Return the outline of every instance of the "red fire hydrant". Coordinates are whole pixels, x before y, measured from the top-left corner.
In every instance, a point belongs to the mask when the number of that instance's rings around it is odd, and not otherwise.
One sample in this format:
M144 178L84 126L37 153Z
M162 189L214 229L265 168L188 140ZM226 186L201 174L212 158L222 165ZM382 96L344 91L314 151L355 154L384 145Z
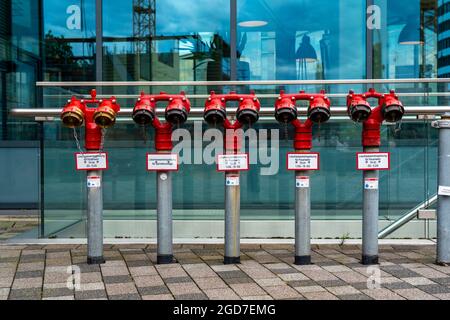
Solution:
M187 119L190 109L190 103L183 91L178 95L170 95L163 92L157 95L147 95L142 93L135 105L132 116L134 121L140 125L152 125L155 130L155 148L158 154L154 155L149 153L147 156L147 170L157 171L157 264L167 264L173 262L173 256L172 193L172 184L171 171L178 169L178 161L176 155L171 154L173 146L172 141L172 131L174 126L184 123ZM165 109L165 116L166 122L161 122L156 114L156 105L159 101L168 103ZM152 168L149 167L149 163L153 163Z
M91 90L91 99L78 99L73 96L66 104L61 113L61 118L63 125L72 128L80 127L85 123L85 149L92 152L82 153L77 153L77 169L82 170L87 170L87 260L87 264L95 264L104 263L103 250L103 212L102 171L107 168L107 158L105 153L98 152L103 148L103 142L102 129L111 127L115 123L117 114L121 109L114 96L109 99L98 100L96 97L96 90ZM94 108L88 107L88 103L98 105ZM99 165L101 159L105 159L103 165ZM80 169L78 162L82 164L83 169ZM78 156L82 156L80 161Z
M249 94L238 94L234 92L227 94L216 94L212 91L209 97L205 103L204 116L205 121L211 125L223 125L225 130L224 145L225 155L221 155L217 157L218 165L218 170L225 171L225 245L224 264L240 263L240 171L248 169L248 154L239 154L242 144L242 137L239 130L245 125L253 125L259 118L260 105L259 101L253 92ZM227 102L236 101L239 103L236 113L236 119L233 123L227 118L226 107ZM219 167L223 164L223 168Z
M380 153L379 148L381 144L381 126L383 121L392 122L396 122L400 121L404 113L404 108L393 89L387 94L378 93L372 87L368 92L360 94L356 94L351 90L347 97L348 116L355 122L363 122L362 141L363 149L364 153L358 153L357 157L358 169L363 170L363 210L362 233L362 258L361 262L366 265L378 263L378 228L379 206L379 174L378 170L385 170L389 169L389 153ZM373 110L367 100L369 98L374 98L378 100L378 104Z
M101 150L102 129L111 127L116 121L117 114L121 109L114 96L109 99L98 100L96 97L96 90L91 90L91 99L78 99L74 96L70 99L63 109L61 115L61 119L64 126L72 128L80 127L85 123L85 150ZM89 104L96 104L97 108L91 108L87 106Z
M295 193L295 256L294 263L298 265L311 264L310 223L310 213L311 209L310 192L310 171L319 169L319 155L316 153L310 153L312 146L312 128L314 123L323 123L329 120L331 115L330 108L330 101L323 90L318 94L311 94L301 91L296 94L286 94L281 91L275 106L275 118L281 123L288 125L289 123L293 125L295 129L294 145L295 153L288 153L287 160L287 164L288 170L295 170L295 179L296 184ZM298 119L298 114L296 104L298 100L308 101L309 105L307 113L307 119L303 122Z

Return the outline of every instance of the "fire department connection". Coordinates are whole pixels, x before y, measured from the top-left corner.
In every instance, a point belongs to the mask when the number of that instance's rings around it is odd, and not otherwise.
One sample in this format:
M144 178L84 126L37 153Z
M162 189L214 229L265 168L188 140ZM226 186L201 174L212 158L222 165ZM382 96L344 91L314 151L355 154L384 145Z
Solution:
M275 105L275 117L278 123L295 127L294 150L286 155L287 169L295 172L295 264L311 264L310 236L311 220L310 179L313 172L320 169L320 155L312 151L312 128L314 123L320 124L329 120L331 115L329 99L323 90L319 94L302 92L290 94L281 91ZM241 94L233 92L222 94L211 93L205 103L203 118L210 125L224 128L224 153L217 156L217 171L225 172L225 201L224 264L240 263L240 171L249 170L248 154L241 153L242 141L241 128L252 125L258 121L261 105L255 93ZM362 231L363 245L361 263L366 264L378 263L378 254L379 178L378 171L390 169L389 153L379 152L380 142L380 131L382 122L399 122L405 111L394 90L384 95L371 88L368 92L359 94L350 91L347 97L347 111L351 120L363 123L362 138L363 152L356 154L357 168L363 171L363 222ZM139 126L152 126L155 131L155 153L147 153L147 170L157 172L157 263L169 263L174 262L172 244L172 182L171 172L178 170L178 157L172 153L171 129L186 122L190 109L190 102L182 91L176 95L161 93L157 95L141 94L133 109L132 118ZM62 111L61 118L63 125L73 128L85 125L85 151L76 155L78 169L87 171L87 190L88 263L103 263L102 191L101 170L107 170L107 154L102 152L104 130L112 126L120 109L115 98L98 100L94 89L88 101L72 97ZM449 219L439 211L450 210L447 203L449 195L440 195L438 217L438 263L450 262ZM306 121L300 121L296 101L305 101L309 104ZM165 103L165 122L161 121L156 114L156 103ZM447 174L442 171L450 166L440 157L440 173L439 180L445 183ZM227 106L229 102L238 104L234 119L228 117ZM447 117L435 125L440 129L440 135L447 134ZM375 99L378 105L372 109L368 99ZM442 243L441 239L446 239L447 243ZM440 150L446 149L440 145Z

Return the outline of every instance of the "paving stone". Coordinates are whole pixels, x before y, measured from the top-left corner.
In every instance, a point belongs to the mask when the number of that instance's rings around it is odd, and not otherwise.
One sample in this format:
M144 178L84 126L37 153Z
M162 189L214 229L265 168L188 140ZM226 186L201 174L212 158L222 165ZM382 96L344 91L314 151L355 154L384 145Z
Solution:
M42 277L43 277L43 271L41 270L38 270L34 271L24 271L16 272L15 277L16 279L25 278Z
M355 283L367 281L367 277L366 277L359 273L354 271L350 271L346 272L338 272L334 273L334 275L345 282L350 283Z
M310 286L304 286L294 287L294 289L303 294L303 293L314 292L322 292L327 290L321 286L316 285L312 285Z
M26 271L38 271L36 270L42 271L44 270L45 264L44 262L34 262L30 263L20 263L18 264L17 271L21 272Z
M67 287L65 288L46 289L44 289L42 294L43 298L53 297L66 296L73 296L74 292L73 290L67 288Z
M41 298L41 288L29 288L25 289L11 289L10 293L9 294L9 300L40 300Z
M450 300L450 293L446 293L442 294L435 294L434 296L442 300Z
M419 285L416 287L423 291L430 294L441 294L450 293L450 287L437 284L433 284L429 285Z
M227 288L228 286L222 279L217 276L213 277L197 278L194 280L201 290L210 289Z
M119 276L104 276L103 279L104 283L106 284L123 283L132 282L132 280L131 276L127 275L123 275Z
M81 283L92 283L99 282L103 281L102 276L100 272L91 272L87 273L81 273L80 275L80 279Z
M337 296L342 295L357 295L361 292L360 291L349 285L344 285L346 286L341 286L327 287L326 289L333 294Z
M42 300L75 300L75 298L72 294L71 296L60 296L50 297L42 298Z
M87 291L75 291L75 299L78 300L96 299L103 298L107 298L107 295L105 290L89 290Z
M195 283L178 283L174 284L167 284L168 287L174 296L180 295L191 294L200 293L201 291L200 290Z
M433 278L433 281L442 285L446 286L450 286L450 277L445 277L443 278Z
M81 283L80 286L80 290L84 291L95 290L105 290L105 284L102 282L94 282L92 283Z
M165 281L168 284L187 283L193 283L193 280L189 277L173 277L169 278L166 278Z
M381 271L382 270L390 274L395 277L400 278L405 278L420 277L420 275L419 274L408 269L397 265L393 265L395 266L389 266L381 267Z
M108 296L113 295L132 294L137 293L137 290L134 284L135 283L129 282L131 283L125 283L107 284L105 285Z
M393 290L398 294L409 300L436 300L437 298L423 291L416 288L411 288L407 289L399 289Z
M192 277L195 278L212 277L216 276L216 274L214 270L206 264L202 263L200 264L184 264L183 267L186 272ZM237 267L235 270L239 270Z
M258 279L253 280L252 278L245 276L247 277L231 278L224 278L223 280L229 285L239 283L254 283L255 281L258 282ZM277 279L281 282L279 283L284 283L280 280L282 279ZM265 279L260 279L263 280Z
M36 278L38 277L34 278L27 278L15 279L12 286L13 289L20 289L37 288L41 288L43 283L42 278Z
M349 295L342 295L336 296L341 300L373 300L372 298L364 294L351 294Z
M410 289L415 287L411 284L407 282L403 282L402 280L402 282L384 283L381 284L382 287L392 290L401 289Z
M133 277L135 276L154 275L158 275L158 272L157 272L155 267L153 266L140 266L136 267L129 267L129 270L130 272Z
M100 265L96 264L78 263L77 263L74 265L81 269L79 270L83 273L100 272L101 272L101 270Z
M188 275L180 265L172 264L173 265L168 264L170 265L157 265L156 268L158 272L163 279L165 278L178 277L187 277Z
M220 276L220 277L224 279L235 278L246 278L248 277L247 274L242 271L238 270L234 271L221 271L216 273Z
M223 265L215 265L211 266L211 270L212 269L216 272L236 271L240 271L240 269L235 265L225 265L221 264Z
M339 280L331 280L317 281L316 283L324 287L330 287L343 286L347 284L346 282L338 279Z
M187 294L175 295L175 299L178 300L208 300L207 296L204 295L206 294L200 293L195 293L191 294Z
M139 293L143 296L151 295L170 294L170 290L164 285L162 286L143 287L138 287L138 289Z
M431 285L436 284L436 283L426 278L422 277L410 277L406 278L402 278L400 279L415 286L422 285Z
M153 275L149 276L144 276L134 277L134 281L137 287L142 287L159 286L163 286L164 284L164 282L162 278L158 275Z
M242 297L242 300L273 300L273 298L271 296L267 295L264 295L260 296L248 296Z
M101 270L103 276L118 276L129 275L129 272L127 268L121 267L103 267L102 265Z
M285 282L279 278L277 277L270 277L272 278L260 279L255 279L254 281L250 278L249 277L250 282L255 282L261 286L265 287L268 286L281 286L285 284Z
M290 287L286 285L282 285L280 286L272 286L264 287L264 290L268 292L274 299L282 299L295 298L300 296L300 294L296 291Z
M239 284L233 284L229 286L241 297L245 296L260 295L266 295L267 293L260 287L255 283L243 283Z
M327 271L332 273L337 272L342 272L351 271L353 270L344 265L332 265L328 266L323 266L323 269Z
M228 288L219 288L215 289L210 289L204 290L204 292L210 300L237 300L241 299L239 297L232 289Z
M127 261L127 263L128 267L148 267L153 265L153 263L149 260L135 260L131 261Z
M404 298L394 292L384 288L379 288L377 289L367 289L362 291L363 293L376 300L404 300Z
M109 300L141 300L141 296L138 294L124 294L122 295L111 295L109 296Z
M333 274L325 270L321 269L315 270L302 270L303 275L304 274L309 278L315 281L335 280L338 280L338 278Z
M170 294L161 294L159 295L153 295L141 296L142 300L174 300L173 296Z
M322 291L324 292L311 292L303 293L303 295L306 299L311 300L338 300L338 297L326 291Z

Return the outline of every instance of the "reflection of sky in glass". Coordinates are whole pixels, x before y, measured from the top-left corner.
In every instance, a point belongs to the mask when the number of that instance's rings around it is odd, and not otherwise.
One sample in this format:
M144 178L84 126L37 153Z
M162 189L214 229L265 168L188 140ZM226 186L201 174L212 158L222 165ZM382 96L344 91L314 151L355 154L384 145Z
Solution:
M44 0L44 32L46 33L51 30L53 35L60 36L62 35L66 38L86 38L95 37L95 0ZM66 12L67 8L72 5L77 5L81 7L82 23L82 30L69 30L66 25L66 21L69 16Z
M268 22L264 27L238 27L238 33L247 33L247 43L242 51L241 61L248 62L250 69L250 79L288 79L297 78L297 71L292 72L293 67L298 69L295 57L295 52L298 48L303 34L308 34L311 39L311 43L317 54L317 62L307 64L307 79L314 79L322 68L322 55L320 42L325 31L330 30L330 41L327 48L329 57L329 62L325 71L325 78L360 78L365 76L365 9L364 2L357 0L324 0L320 1L306 0L269 1L265 0L238 0L238 22L260 20ZM294 42L286 45L284 51L282 43L277 43L276 38ZM273 33L271 37L267 37L267 33Z

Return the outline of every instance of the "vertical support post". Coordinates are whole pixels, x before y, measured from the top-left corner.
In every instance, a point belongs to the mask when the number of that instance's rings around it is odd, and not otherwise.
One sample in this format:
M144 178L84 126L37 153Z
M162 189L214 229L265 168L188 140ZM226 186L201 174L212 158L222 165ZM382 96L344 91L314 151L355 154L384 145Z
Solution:
M87 231L88 235L87 252L87 264L100 264L105 262L103 255L103 208L102 185L102 170L91 170L87 172Z
M366 183L372 179L376 179L376 183L378 183L379 172L376 170L367 170L363 172L363 216L362 239L362 264L367 265L378 264L378 228L379 206L379 191L378 187L369 190ZM364 152L379 152L379 147L364 147Z
M225 245L224 264L231 264L240 263L240 184L239 180L240 178L239 172L227 172L225 175L226 184L225 189ZM229 181L237 178L238 183L230 184Z
M436 262L437 264L446 265L450 264L450 196L439 190L438 193L437 220L437 255ZM438 165L438 184L439 188L450 188L450 121L450 114L446 113L440 120L433 122L433 126L439 129Z
M157 174L157 264L169 264L173 262L173 247L172 243L173 233L172 210L172 176L170 171L158 171Z
M96 0L95 4L96 4L95 14L96 18L96 81L103 81L103 75L102 71L103 63L103 15L102 17L103 11L102 4L103 0ZM98 87L97 90L100 94L103 87Z
M230 80L237 80L237 0L230 0Z
M295 259L294 263L297 265L306 265L311 264L311 246L310 242L311 234L310 228L311 223L310 214L311 210L310 193L310 187L309 183L310 173L309 171L296 171L295 174L296 181L295 202ZM302 177L307 177L308 182L300 186L297 180L307 180ZM301 177L304 179L299 179Z

